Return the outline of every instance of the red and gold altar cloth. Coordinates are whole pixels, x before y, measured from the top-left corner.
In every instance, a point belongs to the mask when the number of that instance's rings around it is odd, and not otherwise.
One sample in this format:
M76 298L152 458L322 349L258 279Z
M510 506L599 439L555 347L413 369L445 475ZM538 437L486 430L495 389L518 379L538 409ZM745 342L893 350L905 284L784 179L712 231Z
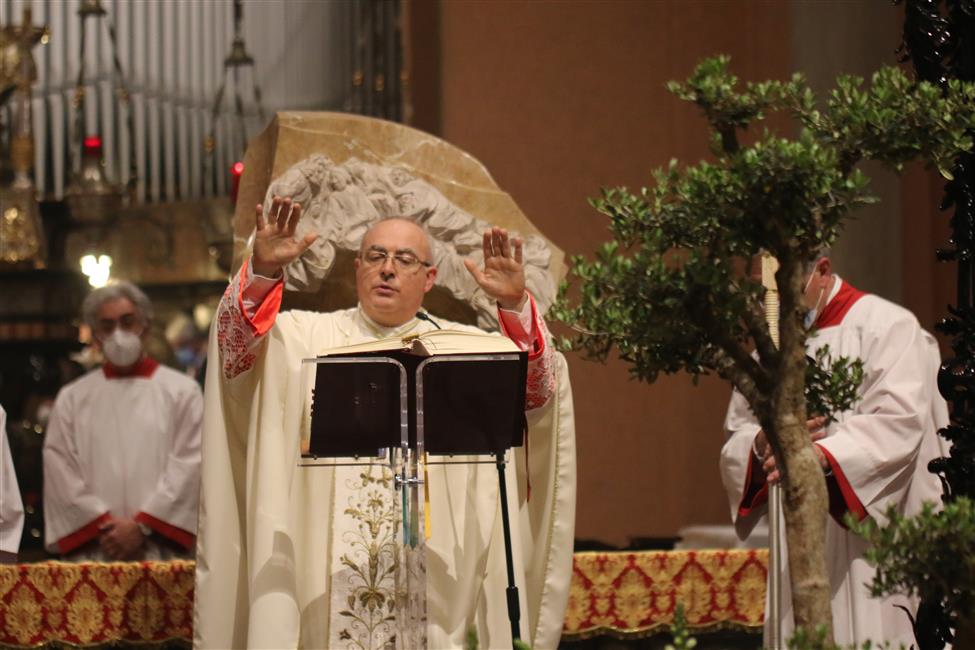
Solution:
M194 579L194 563L189 561L120 563L68 563L54 562L0 566L0 647L26 648L47 645L92 646L122 642L151 644L180 639L189 640L192 636L192 606Z
M767 549L756 550L653 551L641 552L584 552L575 554L573 573L563 632L563 640L581 639L599 635L609 635L621 638L645 636L668 630L673 622L676 604L682 603L689 629L695 633L724 629L759 632L763 624L768 556Z
M34 648L47 645L86 647L122 643L155 644L177 640L189 643L192 637L194 563L190 561L129 563L51 563L0 565L0 648ZM719 629L760 631L763 619L768 554L766 550L718 550L710 551L591 552L576 553L563 634L564 641L609 634L621 638L645 636L670 629L677 603L683 604L689 629L696 634Z

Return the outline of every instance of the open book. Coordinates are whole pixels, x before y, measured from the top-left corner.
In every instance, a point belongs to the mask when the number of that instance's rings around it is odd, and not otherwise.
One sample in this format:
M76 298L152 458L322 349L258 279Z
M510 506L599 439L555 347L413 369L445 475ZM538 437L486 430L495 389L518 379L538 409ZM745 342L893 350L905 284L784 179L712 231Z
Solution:
M400 337L394 337L341 347L328 349L319 356L326 357L388 351L397 351L423 357L460 354L492 354L518 352L522 350L510 339L501 335L442 329Z

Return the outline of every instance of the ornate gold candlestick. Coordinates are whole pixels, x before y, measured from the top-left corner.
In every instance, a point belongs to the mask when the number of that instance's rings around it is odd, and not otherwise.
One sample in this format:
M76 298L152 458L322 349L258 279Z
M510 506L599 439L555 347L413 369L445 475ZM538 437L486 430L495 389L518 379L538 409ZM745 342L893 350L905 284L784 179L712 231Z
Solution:
M0 31L0 105L12 97L14 106L10 138L11 164L15 177L9 186L0 188L0 264L19 267L43 268L46 262L46 244L31 173L34 155L31 107L31 88L36 78L36 69L32 54L33 47L39 42L46 43L49 35L47 27L32 26L31 8L24 8L23 25L3 27Z

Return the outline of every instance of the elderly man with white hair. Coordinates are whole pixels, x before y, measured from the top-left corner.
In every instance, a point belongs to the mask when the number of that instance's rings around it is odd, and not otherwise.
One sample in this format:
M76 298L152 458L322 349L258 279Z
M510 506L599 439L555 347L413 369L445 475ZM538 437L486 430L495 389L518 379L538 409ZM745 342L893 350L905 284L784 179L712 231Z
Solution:
M190 377L159 364L145 353L144 342L149 332L153 312L150 300L132 283L120 282L93 291L82 304L83 320L92 330L93 344L106 357L103 365L63 387L54 402L43 450L46 548L71 560L134 560L163 559L189 555L194 550L199 492L200 442L203 402L200 387Z

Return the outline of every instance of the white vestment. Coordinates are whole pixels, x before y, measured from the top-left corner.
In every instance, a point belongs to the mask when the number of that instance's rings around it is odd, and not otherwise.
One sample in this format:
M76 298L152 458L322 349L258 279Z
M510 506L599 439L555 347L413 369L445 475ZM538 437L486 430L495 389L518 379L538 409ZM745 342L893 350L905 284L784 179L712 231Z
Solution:
M75 560L108 561L96 542L100 527L111 518L131 518L151 529L154 534L146 538L140 559L164 559L192 552L195 542L198 508L201 422L203 401L199 385L189 377L145 357L131 376L115 376L108 368L95 369L60 389L52 410L43 449L46 548Z
M904 596L871 598L868 588L875 572L863 557L868 544L837 521L847 512L886 521L884 514L890 504L906 516L917 514L924 501L940 502L941 481L927 470L928 461L947 454L947 445L935 432L948 423L947 406L935 388L940 359L937 343L909 311L878 297L859 292L837 278L835 289L806 345L810 354L827 344L833 357L860 358L864 364L864 377L856 404L826 428L827 437L819 442L833 470L828 480L831 516L826 520L826 550L835 642L840 645L891 642L892 646L915 644L908 615L894 605L904 605L914 614L917 604ZM767 511L766 492L748 488L753 472L763 471L753 456L752 443L760 427L742 395L734 391L725 424L728 437L721 454L721 469L738 535L743 539ZM783 628L786 639L792 634L793 620L790 586L787 573L783 577ZM770 623L766 619L766 639Z
M194 624L195 648L384 648L395 632L393 593L392 491L389 471L378 464L364 467L298 467L302 418L306 417L300 362L328 349L386 336L429 331L435 326L418 318L393 331L379 329L357 308L325 314L295 311L277 314L277 306L258 308L256 332L240 293L240 274L232 283L218 312L209 354L203 448L204 460ZM550 353L550 377L529 371L529 405L539 385L557 386L544 403L529 412L528 445L508 452L507 478L516 582L520 592L522 638L538 649L558 646L571 577L575 495L575 462L572 401L564 358ZM430 537L426 545L427 640L429 648L461 648L469 628L477 631L480 648L511 647L505 599L506 576L496 466L482 465L431 465L428 469ZM440 320L443 329L475 329Z
M22 502L6 430L6 413L0 406L0 552L18 554L24 522L24 514Z

